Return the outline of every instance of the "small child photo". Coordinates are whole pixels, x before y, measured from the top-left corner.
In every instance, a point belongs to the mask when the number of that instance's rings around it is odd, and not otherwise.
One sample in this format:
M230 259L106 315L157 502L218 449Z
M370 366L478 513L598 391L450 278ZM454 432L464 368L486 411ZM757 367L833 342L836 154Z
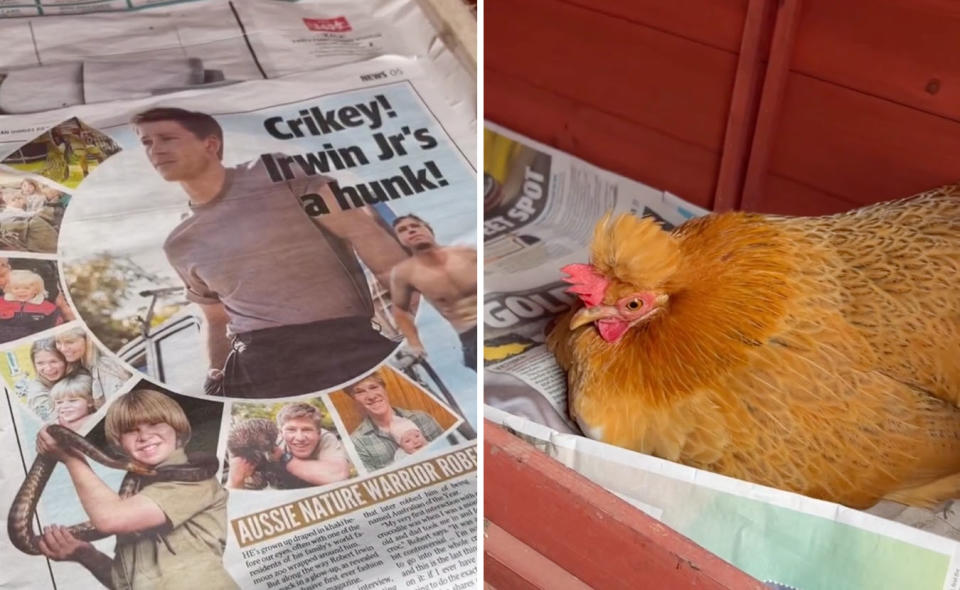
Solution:
M392 423L390 429L390 434L394 441L399 447L394 455L394 461L399 461L411 456L418 451L427 446L428 442L420 428L411 420L404 418L397 418Z
M65 377L56 383L50 390L50 396L53 407L54 416L51 422L78 432L84 427L97 408L92 393L92 378L87 374L78 373L74 375Z
M46 289L43 278L38 274L29 270L11 270L4 291L3 298L0 302L0 339L7 341L21 338L37 332L49 329L64 322L63 314L56 304L49 299L49 293Z
M65 322L75 319L75 315L66 302L59 285L59 274L55 261L35 259L0 257L0 338L0 342L13 341L54 327Z
M2 212L16 212L25 213L27 206L27 197L22 193L17 193L4 198L4 207Z
M218 403L192 399L160 391L147 382L116 399L108 408L101 430L86 437L100 448L111 447L115 452L151 467L165 467L161 475L142 480L127 497L110 488L91 467L88 460L65 448L44 427L37 436L37 453L54 457L65 465L90 523L101 532L116 535L115 555L110 556L72 535L65 526L54 525L45 528L39 547L44 556L57 561L73 561L83 566L105 585L116 588L162 588L182 585L182 577L189 572L191 587L212 588L239 588L223 566L223 551L227 536L227 492L215 477L219 466L215 453L188 454L187 447L197 430L205 443L200 448L215 449L222 407Z
M59 232L65 210L70 198L59 190L36 180L0 173L0 251L28 252L56 254Z
M56 422L57 416L52 398L52 390L61 380L82 375L90 378L90 394L95 411L100 408L129 382L132 375L90 338L83 327L73 323L58 328L51 334L47 334L4 347L0 352L0 374L12 395L43 422Z

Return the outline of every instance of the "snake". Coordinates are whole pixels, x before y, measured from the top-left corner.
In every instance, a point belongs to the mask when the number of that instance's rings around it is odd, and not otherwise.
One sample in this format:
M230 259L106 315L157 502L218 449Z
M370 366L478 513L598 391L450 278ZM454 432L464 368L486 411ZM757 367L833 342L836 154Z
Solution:
M161 481L201 481L214 476L219 466L217 456L206 453L193 453L188 456L188 464L153 467L129 458L118 458L110 456L76 433L60 425L49 425L46 430L57 442L60 447L81 453L91 459L111 468L127 471L118 494L123 498L134 494L145 485ZM55 457L38 454L19 489L11 506L8 516L8 535L15 548L29 555L40 555L39 544L41 537L35 533L32 524L39 499L58 461ZM89 521L66 528L74 537L82 541L94 541L110 535L97 530Z

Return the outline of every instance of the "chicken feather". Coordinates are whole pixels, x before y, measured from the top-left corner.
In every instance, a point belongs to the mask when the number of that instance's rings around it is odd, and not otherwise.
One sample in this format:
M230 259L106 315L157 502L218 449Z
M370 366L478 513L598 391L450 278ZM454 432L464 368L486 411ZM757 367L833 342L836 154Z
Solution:
M591 262L603 286L585 308L573 308L555 324L547 343L567 373L571 415L587 434L606 442L739 478L861 508L885 498L923 507L960 495L960 255L960 186L948 186L912 197L831 216L806 219L735 212L696 218L667 233L649 218L607 216L598 223L590 250ZM635 311L656 300L652 313Z

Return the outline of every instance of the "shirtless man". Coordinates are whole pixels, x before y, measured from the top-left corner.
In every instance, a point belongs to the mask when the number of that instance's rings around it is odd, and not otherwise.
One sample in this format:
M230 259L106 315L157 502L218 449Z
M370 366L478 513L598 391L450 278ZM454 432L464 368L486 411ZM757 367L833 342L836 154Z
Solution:
M321 390L345 382L383 361L397 346L372 327L373 302L358 256L383 284L388 284L390 269L406 257L398 242L369 207L341 210L331 192L328 177L309 177L274 183L260 160L229 167L222 165L223 131L211 115L174 108L156 108L136 115L132 122L153 167L164 180L179 183L188 196L191 213L168 236L163 246L167 258L186 286L186 297L199 305L204 316L210 367L204 389L210 395L265 398L283 397ZM315 218L306 214L299 199L306 196L323 199L330 213Z
M415 293L419 293L436 308L458 333L462 344L465 365L476 371L477 333L476 327L477 283L477 257L475 249L463 246L441 246L437 244L432 227L416 215L409 214L396 218L393 223L394 231L399 241L413 255L394 267L391 276L391 295L395 319L411 350L416 356L423 357L425 353L411 310L411 304Z

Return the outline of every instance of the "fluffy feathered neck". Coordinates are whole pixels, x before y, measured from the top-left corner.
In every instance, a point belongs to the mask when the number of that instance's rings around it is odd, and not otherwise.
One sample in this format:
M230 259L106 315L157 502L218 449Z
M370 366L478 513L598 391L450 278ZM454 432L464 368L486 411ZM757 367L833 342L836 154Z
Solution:
M782 320L786 310L791 270L789 244L779 233L776 226L755 215L732 213L691 220L670 234L650 220L627 216L602 221L597 230L592 248L593 264L613 279L607 298L614 299L635 290L660 289L670 296L667 309L648 323L631 329L617 344L606 344L592 328L582 335L593 354L600 355L602 369L625 391L636 392L655 404L668 403L722 379L727 373L745 364L751 348L765 345Z

